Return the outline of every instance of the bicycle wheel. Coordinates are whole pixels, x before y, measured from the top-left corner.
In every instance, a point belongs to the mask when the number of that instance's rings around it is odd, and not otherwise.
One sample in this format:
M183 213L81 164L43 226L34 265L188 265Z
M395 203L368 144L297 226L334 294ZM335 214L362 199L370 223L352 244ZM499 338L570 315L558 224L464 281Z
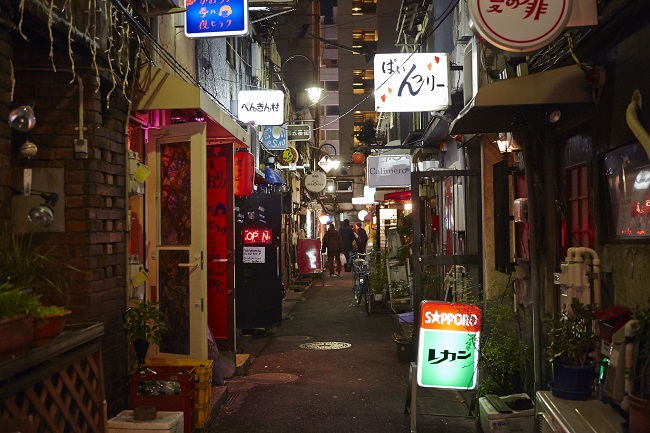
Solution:
M362 289L364 304L367 314L370 315L371 313L371 306L370 289L368 280L368 276L366 275L362 283Z
M357 304L361 304L362 292L362 286L360 276L359 274L355 272L353 282L354 280L353 287L353 293L356 300Z

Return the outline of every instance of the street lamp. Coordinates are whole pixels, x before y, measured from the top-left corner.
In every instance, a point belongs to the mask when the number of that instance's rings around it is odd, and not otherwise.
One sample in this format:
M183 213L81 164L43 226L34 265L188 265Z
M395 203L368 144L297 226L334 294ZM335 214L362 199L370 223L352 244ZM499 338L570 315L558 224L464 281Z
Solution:
M284 78L284 69L286 64L290 61L298 57L303 59L307 61L311 65L312 71L315 77L312 83L305 89L312 104L316 104L320 99L323 89L320 84L317 78L317 71L315 66L312 60L308 57L302 54L293 54L286 59L282 64L281 69L281 74Z

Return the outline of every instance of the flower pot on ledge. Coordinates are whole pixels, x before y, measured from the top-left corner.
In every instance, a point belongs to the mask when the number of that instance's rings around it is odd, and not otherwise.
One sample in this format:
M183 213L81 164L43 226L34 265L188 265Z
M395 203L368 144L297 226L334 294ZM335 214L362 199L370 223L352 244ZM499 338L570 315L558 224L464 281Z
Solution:
M31 343L32 347L37 347L42 346L50 342L63 332L65 325L67 316L71 314L71 310L65 310L63 314L54 314L39 319L35 319L34 324L34 332L33 339Z
M22 315L0 321L0 334L2 337L0 340L0 360L8 359L12 357L23 353L27 351L33 338L34 328L34 320L32 316L26 315Z

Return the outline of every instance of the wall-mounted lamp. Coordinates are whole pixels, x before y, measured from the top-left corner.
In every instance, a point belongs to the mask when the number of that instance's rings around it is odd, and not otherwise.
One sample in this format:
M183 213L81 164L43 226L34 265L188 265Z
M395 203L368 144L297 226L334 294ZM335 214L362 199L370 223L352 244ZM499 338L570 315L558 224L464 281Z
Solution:
M318 218L320 223L323 224L327 224L331 222L332 220L332 216L323 208Z
M27 105L23 105L12 110L9 114L8 118L8 122L12 128L19 131L24 132L31 130L36 124L36 118L34 114L33 107L34 104L29 104Z
M45 202L37 206L31 208L28 213L28 219L37 226L42 227L47 227L51 225L54 220L54 214L53 209L58 200L58 193L50 192L31 191L38 194ZM13 189L13 195L25 195L25 191L18 189Z
M205 122L205 117L204 113L200 110L197 109L194 116L192 117L192 121L195 122Z
M499 133L496 143L499 150L502 154L506 153L515 152L521 150L520 146L514 139L511 132L505 133Z

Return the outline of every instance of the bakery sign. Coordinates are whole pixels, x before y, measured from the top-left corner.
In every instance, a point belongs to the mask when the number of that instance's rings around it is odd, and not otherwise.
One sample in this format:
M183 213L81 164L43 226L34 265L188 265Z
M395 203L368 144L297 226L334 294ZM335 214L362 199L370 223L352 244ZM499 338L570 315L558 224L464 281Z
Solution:
M563 32L571 16L573 0L541 0L521 1L499 0L474 0L468 2L470 17L473 23L473 30L490 44L497 48L508 52L527 53L539 50L553 41Z

